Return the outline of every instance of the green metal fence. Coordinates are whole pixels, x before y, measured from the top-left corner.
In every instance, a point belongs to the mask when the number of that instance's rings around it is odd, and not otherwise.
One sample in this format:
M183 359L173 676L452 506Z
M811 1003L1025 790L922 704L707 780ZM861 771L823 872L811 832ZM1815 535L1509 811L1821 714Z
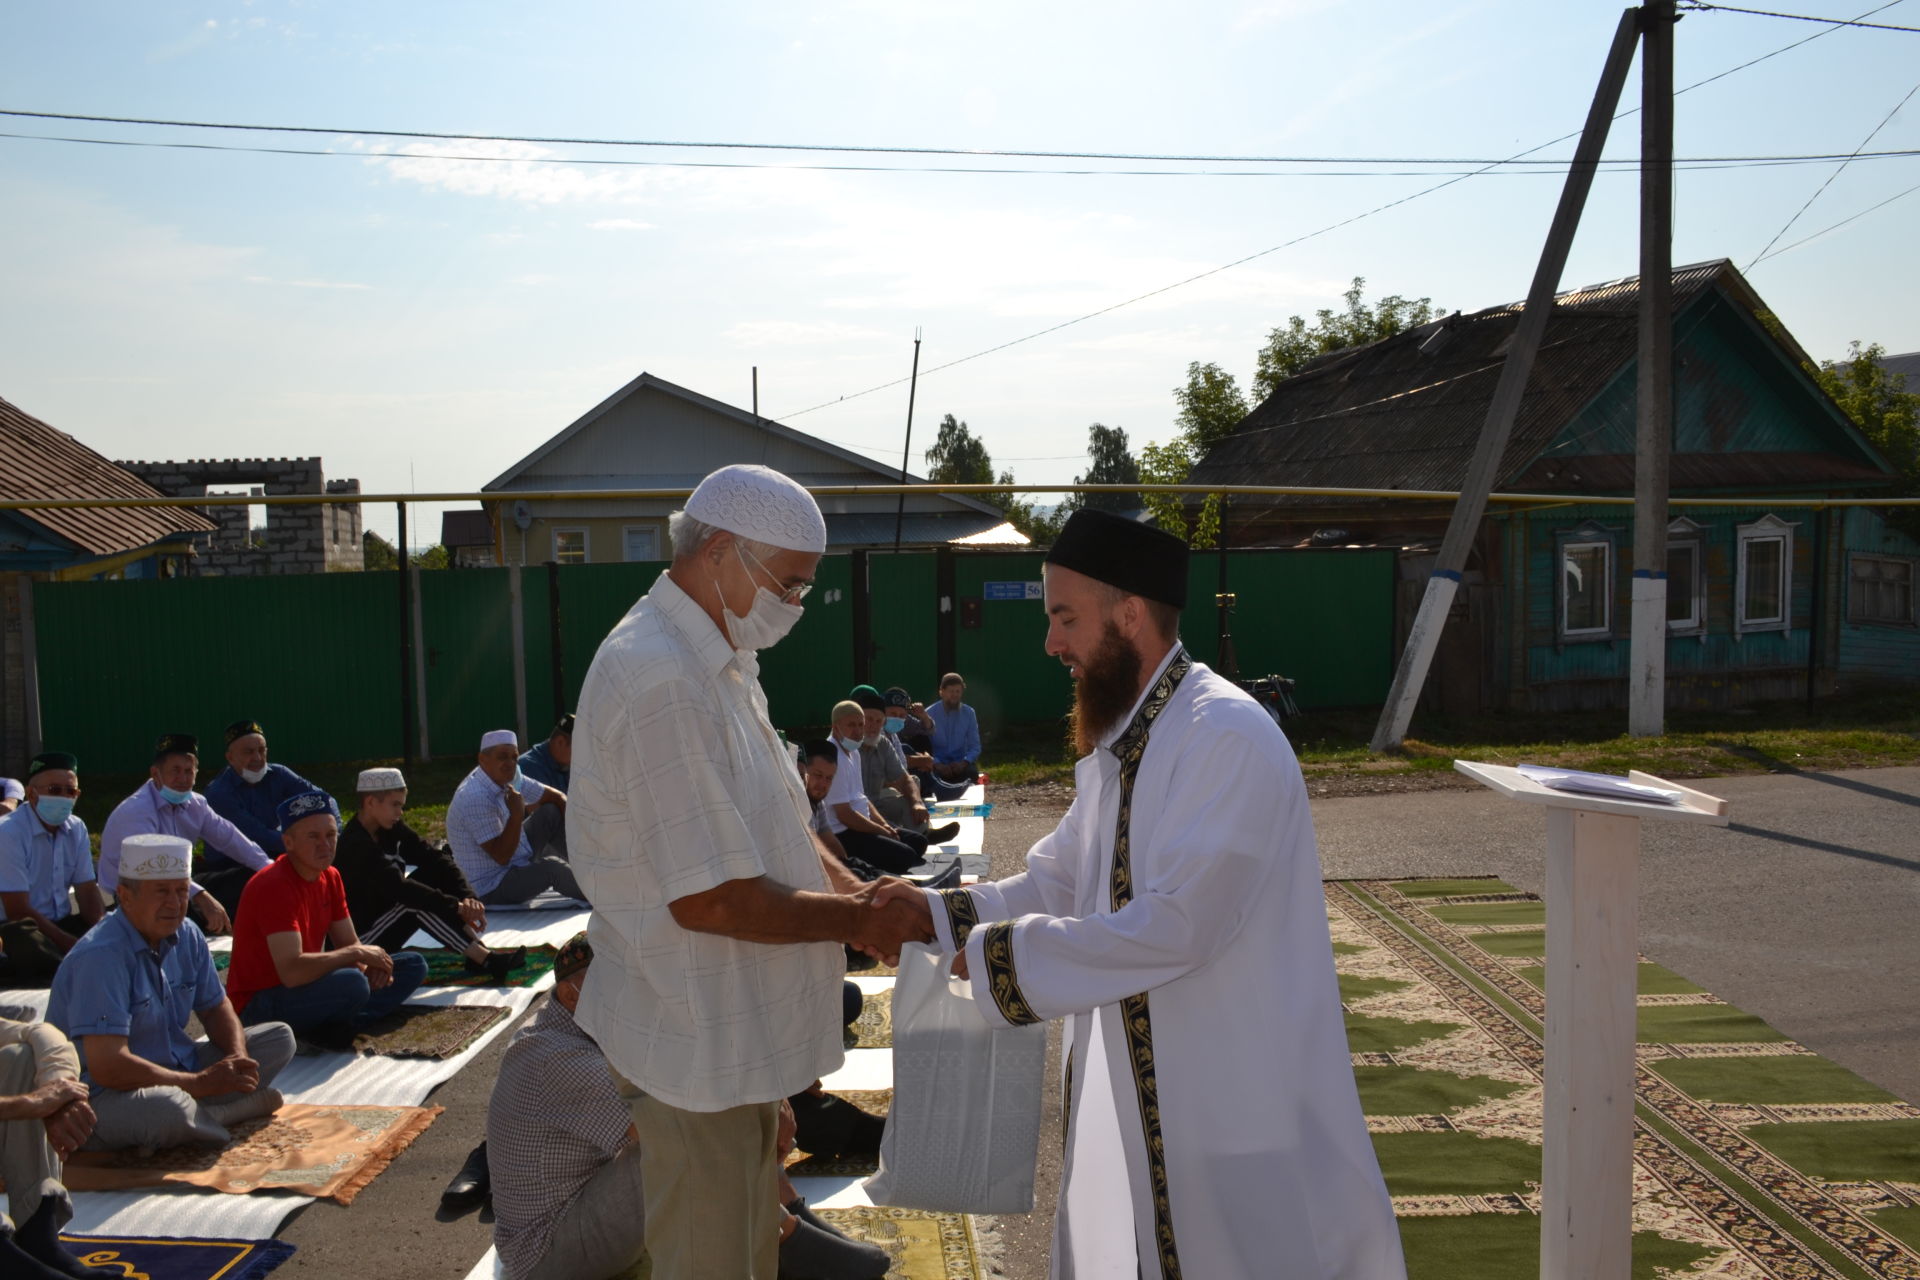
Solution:
M39 584L34 593L43 740L78 753L91 771L138 771L162 731L197 732L217 759L220 727L244 716L266 725L277 757L293 763L403 756L399 583L392 572L303 576ZM856 679L858 616L863 608L869 651L863 674L877 685L899 684L931 701L945 654L965 676L985 729L1058 717L1072 696L1065 668L1044 653L1044 604L1021 589L1042 577L1039 553L918 553L824 558L802 620L789 638L761 656L761 677L776 725L820 725ZM574 706L598 644L665 568L659 563L421 571L417 603L426 746L433 756L468 754L486 729L516 725L521 695L515 677L512 578L518 572L522 682L530 737L541 737L561 709ZM1236 598L1231 623L1241 673L1292 675L1304 707L1378 704L1392 679L1394 554L1389 550L1228 552L1226 589ZM1183 629L1191 651L1210 664L1218 658L1219 555L1196 553ZM942 555L950 556L951 595L941 595Z

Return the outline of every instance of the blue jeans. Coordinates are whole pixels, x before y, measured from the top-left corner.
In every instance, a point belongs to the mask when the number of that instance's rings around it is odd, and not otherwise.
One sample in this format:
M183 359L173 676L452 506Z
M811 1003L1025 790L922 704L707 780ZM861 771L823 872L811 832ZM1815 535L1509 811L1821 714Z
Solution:
M241 1018L246 1026L272 1021L287 1023L298 1037L306 1038L322 1027L343 1025L362 1026L392 1012L422 984L428 971L425 959L415 952L403 951L391 953L394 970L393 981L381 990L372 990L365 975L353 966L337 970L300 987L275 986L255 993L247 1003Z

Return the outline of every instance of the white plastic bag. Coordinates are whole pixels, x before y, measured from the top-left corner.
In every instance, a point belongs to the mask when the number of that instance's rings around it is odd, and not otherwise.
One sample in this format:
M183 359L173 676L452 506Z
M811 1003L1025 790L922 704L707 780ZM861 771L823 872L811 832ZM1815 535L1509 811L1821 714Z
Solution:
M950 977L951 957L912 943L901 952L892 1006L894 1093L881 1145L879 1168L863 1185L874 1204L943 1212L980 1213L1028 1212L1032 1209L1046 1042L1045 1025L992 1029L975 1008L969 983Z

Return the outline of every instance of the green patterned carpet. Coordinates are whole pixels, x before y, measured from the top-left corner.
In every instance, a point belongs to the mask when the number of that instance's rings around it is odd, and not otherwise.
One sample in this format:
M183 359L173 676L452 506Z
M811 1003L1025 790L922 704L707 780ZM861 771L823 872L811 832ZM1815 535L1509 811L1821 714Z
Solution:
M1530 1280L1538 1274L1544 927L1544 904L1495 879L1335 882L1325 888L1358 1088L1399 1220L1412 1280ZM1920 1109L1878 1089L1659 965L1640 964L1638 1130L1636 1134L1634 1276L1710 1276L1717 1280L1920 1280Z

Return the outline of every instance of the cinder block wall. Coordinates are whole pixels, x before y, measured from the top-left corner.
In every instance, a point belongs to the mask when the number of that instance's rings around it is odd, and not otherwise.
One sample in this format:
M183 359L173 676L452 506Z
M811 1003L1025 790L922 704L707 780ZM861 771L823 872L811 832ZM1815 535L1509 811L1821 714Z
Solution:
M265 548L248 544L253 508L209 505L204 512L221 526L217 533L200 537L190 572L204 576L311 573L363 568L361 507L357 504L265 507ZM358 480L325 480L320 457L126 461L116 463L168 496L206 496L209 487L255 486L250 492L264 496L361 492Z

